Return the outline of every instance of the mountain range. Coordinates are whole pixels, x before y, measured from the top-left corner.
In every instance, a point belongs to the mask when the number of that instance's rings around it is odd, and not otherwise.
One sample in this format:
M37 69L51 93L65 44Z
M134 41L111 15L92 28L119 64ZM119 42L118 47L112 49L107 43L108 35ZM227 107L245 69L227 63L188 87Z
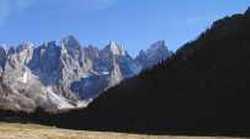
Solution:
M123 47L123 46L115 42L111 42L101 50L91 45L84 48L74 36L68 36L59 41L53 41L39 45L35 45L32 43L26 42L14 47L6 45L1 45L0 48L0 108L7 110L22 111L31 112L38 108L41 108L47 111L53 111L78 108L85 107L98 96L107 89L118 84L125 79L130 78L138 74L143 70L152 68L156 64L170 57L173 54L167 48L164 41L155 42L148 50L143 51L135 58L131 57Z
M250 35L250 7L245 13L228 16L216 21L195 40L188 42L174 53L170 53L153 54L152 52L167 50L163 41L156 42L149 50L143 51L136 58L132 58L115 43L111 43L102 50L91 47L84 48L79 46L72 36L62 40L62 44L51 43L30 49L23 47L8 50L2 49L0 61L2 68L0 83L1 105L0 120L24 122L31 122L50 125L64 128L89 130L127 132L153 134L177 134L225 136L250 136L250 114L249 110L250 102ZM66 89L75 90L81 90L86 78L87 85L97 78L99 83L92 83L98 85L105 81L104 92L97 95L93 95L95 99L86 108L67 111L59 113L49 113L44 111L44 107L39 107L32 113L13 112L4 110L12 110L13 104L23 104L22 109L30 105L29 98L39 101L41 96L36 95L38 89L47 85L52 86L47 92L53 92L57 90L68 100L78 100L76 96L85 100L91 93L85 96L80 93L69 93ZM87 64L91 72L84 74L86 69L76 68ZM66 87L78 77L76 87ZM57 96L49 95L51 102L57 102ZM79 51L89 49L86 55ZM152 58L160 59L154 64ZM88 55L89 59L84 58L81 63L81 58ZM45 106L44 102L37 101Z
M50 114L39 111L32 115L18 114L24 120L66 128L92 130L107 131L130 132L152 134L171 134L212 135L249 136L250 130L250 114L249 110L250 103L249 99L250 81L250 8L244 13L226 17L215 22L195 40L187 43L179 49L167 60L161 63L149 70L145 70L138 75L123 81L118 85L107 90L99 96L85 109L75 110L59 114ZM14 114L1 113L1 117L8 117ZM148 52L143 52L139 55L144 55Z

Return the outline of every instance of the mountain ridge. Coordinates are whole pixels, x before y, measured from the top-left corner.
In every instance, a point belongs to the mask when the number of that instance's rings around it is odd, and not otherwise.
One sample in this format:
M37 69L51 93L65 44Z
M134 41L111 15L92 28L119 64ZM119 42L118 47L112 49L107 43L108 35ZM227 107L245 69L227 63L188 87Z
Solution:
M111 42L102 49L90 45L84 48L74 36L70 35L61 39L60 41L50 41L37 46L29 41L13 47L4 46L0 47L0 61L2 82L11 89L14 94L18 94L29 101L31 109L33 110L38 107L41 107L49 111L54 111L58 109L69 109L73 108L84 107L99 95L105 90L117 84L123 80L132 77L141 72L142 69L140 63L136 63L134 59L130 56L122 46L115 42ZM12 101L17 110L21 110L24 104L17 100L14 96L8 100ZM162 60L160 59L154 59L155 65ZM165 53L167 54L171 52L166 49ZM161 51L151 53L162 53Z
M98 131L110 131L140 133L153 134L187 134L192 135L196 134L200 135L245 136L249 137L250 130L249 121L250 112L248 110L250 94L249 96L250 84L249 78L250 62L250 16L247 14L236 14L232 16L224 18L215 22L212 27L205 31L194 41L187 43L168 59L155 66L150 70L145 70L140 74L127 80L123 81L118 85L111 88L97 98L85 109L49 116L45 114L38 118L39 113L31 119L39 123L54 125L65 128L93 130Z
M202 135L223 136L250 137L250 131L249 121L250 114L248 107L250 104L249 100L250 82L250 62L250 17L247 11L245 14L238 14L218 20L195 40L187 43L180 48L171 57L150 69L144 71L138 75L127 80L123 80L120 84L107 90L92 102L86 109L82 109L53 114L47 113L40 109L31 114L8 112L0 112L0 118L4 120L10 121L18 119L19 122L32 122L65 128L74 129L101 131L107 131L154 134Z

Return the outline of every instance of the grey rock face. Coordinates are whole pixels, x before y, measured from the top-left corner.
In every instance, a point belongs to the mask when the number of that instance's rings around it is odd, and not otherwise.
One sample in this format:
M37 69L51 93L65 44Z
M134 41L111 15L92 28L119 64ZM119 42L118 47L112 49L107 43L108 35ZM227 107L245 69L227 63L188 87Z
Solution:
M7 59L7 54L6 50L2 47L0 45L0 73L2 73L4 69L5 64Z
M150 46L150 48L145 51L142 50L136 58L135 60L137 63L137 64L141 65L142 69L145 69L150 68L155 65L159 63L164 60L165 60L172 55L172 52L168 50L167 46L165 45L165 41L158 41Z
M7 50L5 46L0 46L0 108L5 109L25 111L34 111L37 107L42 108L48 111L52 111L64 109L70 109L80 107L84 107L99 95L105 90L119 83L123 80L134 76L141 72L142 69L149 68L154 65L170 56L171 52L166 47L163 41L158 42L152 45L150 49L143 51L134 59L124 50L122 46L114 42L110 42L106 47L101 50L93 46L83 47L81 45L72 35L64 38L59 42L51 42L45 43L39 46L35 46L31 43L24 43L16 47L9 47Z

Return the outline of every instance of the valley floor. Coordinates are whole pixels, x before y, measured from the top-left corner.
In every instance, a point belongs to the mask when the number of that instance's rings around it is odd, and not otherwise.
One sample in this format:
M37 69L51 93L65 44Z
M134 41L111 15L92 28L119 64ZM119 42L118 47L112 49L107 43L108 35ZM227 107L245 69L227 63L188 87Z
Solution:
M194 137L174 136L153 136L145 135L125 134L119 133L99 132L79 131L71 130L59 129L54 127L50 127L38 125L30 124L16 124L4 123L0 123L0 139L233 139L233 138L223 137ZM235 139L240 139L238 138L234 138Z

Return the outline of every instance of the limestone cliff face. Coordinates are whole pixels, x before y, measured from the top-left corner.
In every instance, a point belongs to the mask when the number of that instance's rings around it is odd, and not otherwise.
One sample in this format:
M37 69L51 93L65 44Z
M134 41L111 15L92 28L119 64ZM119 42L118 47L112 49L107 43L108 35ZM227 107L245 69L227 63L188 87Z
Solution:
M83 47L81 45L74 36L68 36L58 42L54 41L37 46L31 43L24 43L16 47L4 46L0 46L0 64L1 86L0 106L9 109L28 111L32 111L39 107L49 111L64 109L70 109L80 107L84 107L99 95L105 90L117 84L123 80L137 75L142 69L147 68L159 62L170 55L170 52L166 49L164 44L158 43L147 51L146 52L147 59L135 60L118 43L112 42L101 50L93 46ZM149 62L151 63L146 66L143 66Z

